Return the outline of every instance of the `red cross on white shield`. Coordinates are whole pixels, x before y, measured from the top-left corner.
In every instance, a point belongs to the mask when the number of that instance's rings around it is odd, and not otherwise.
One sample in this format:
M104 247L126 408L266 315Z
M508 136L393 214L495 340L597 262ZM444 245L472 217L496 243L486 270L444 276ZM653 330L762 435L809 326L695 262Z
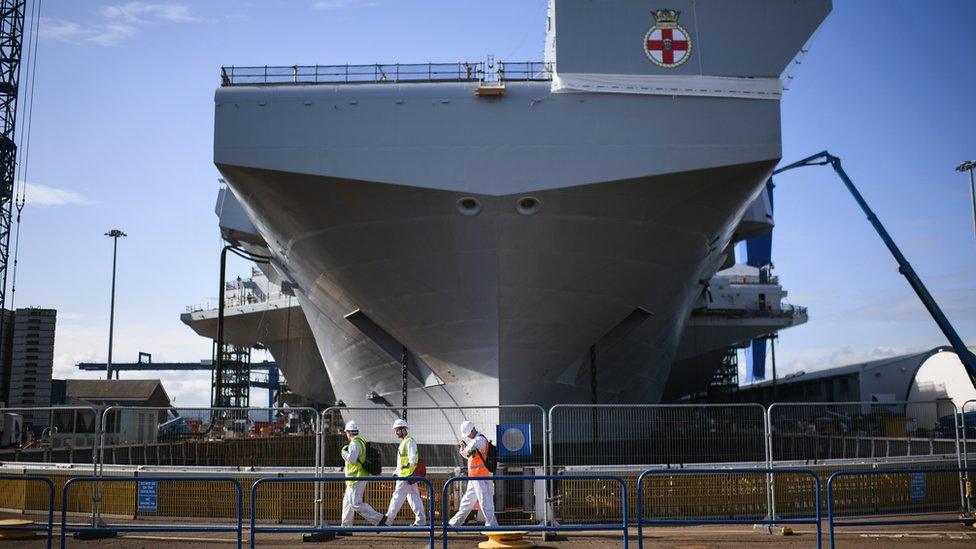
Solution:
M647 34L646 49L649 56L658 63L665 66L675 66L681 64L689 53L691 43L682 28L673 28L661 29L656 27Z

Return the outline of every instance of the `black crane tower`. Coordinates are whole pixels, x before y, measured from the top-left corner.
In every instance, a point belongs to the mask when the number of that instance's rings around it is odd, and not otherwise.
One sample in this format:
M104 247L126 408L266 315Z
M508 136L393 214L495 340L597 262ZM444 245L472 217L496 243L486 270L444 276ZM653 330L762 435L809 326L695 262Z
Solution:
M3 333L3 310L6 305L6 288L14 196L17 150L15 139L15 130L25 16L26 0L0 0L0 334Z

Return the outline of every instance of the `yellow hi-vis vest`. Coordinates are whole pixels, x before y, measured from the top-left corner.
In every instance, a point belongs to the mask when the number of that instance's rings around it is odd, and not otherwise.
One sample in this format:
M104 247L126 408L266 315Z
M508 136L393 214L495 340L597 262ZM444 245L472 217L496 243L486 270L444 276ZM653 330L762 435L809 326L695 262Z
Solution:
M402 439L398 450L399 464L397 473L399 477L408 477L412 475L416 469L417 464L409 465L408 447L409 441L414 439L408 434ZM417 459L419 464L419 447Z
M366 441L360 437L355 437L353 443L357 444L359 448L359 455L356 462L352 464L346 462L344 471L346 477L360 477L369 476L363 465L366 460ZM348 481L345 483L349 486L354 485L356 481Z

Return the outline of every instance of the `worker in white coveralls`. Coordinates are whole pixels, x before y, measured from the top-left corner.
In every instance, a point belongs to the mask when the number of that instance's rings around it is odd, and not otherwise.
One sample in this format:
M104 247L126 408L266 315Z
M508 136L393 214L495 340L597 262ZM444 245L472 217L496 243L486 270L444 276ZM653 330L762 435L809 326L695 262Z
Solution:
M373 525L383 526L386 522L386 516L375 510L368 503L364 503L365 481L347 480L342 507L341 525L345 527L352 526L355 512L357 512ZM359 428L355 421L349 421L345 427L345 433L349 443L341 449L341 456L345 464L344 470L347 479L369 476L364 466L366 459L366 441L359 434Z
M461 499L457 513L450 519L449 524L454 526L461 525L477 502L484 517L486 526L498 526L494 511L494 489L491 474L486 463L489 445L488 439L482 434L478 432L473 422L465 420L460 427L460 433L468 440L461 440L459 447L459 452L467 461L467 477L478 477L478 480L469 480L464 494Z
M411 483L404 478L413 475L417 468L420 458L417 444L413 437L408 434L408 423L402 419L396 419L392 426L394 434L401 440L397 454L398 458L396 472L397 476L404 479L396 482L393 494L386 515L387 523L393 523L405 500L408 503L415 516L414 526L425 526L425 517L423 501L421 497L418 482Z

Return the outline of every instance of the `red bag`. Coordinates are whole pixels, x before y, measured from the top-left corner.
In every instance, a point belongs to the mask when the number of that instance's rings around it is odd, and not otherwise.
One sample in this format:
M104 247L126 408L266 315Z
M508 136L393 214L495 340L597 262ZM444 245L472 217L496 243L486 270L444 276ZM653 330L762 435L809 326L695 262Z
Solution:
M420 458L414 472L413 473L410 478L419 477L425 477L427 473L425 464L422 458ZM408 480L408 484L415 484L419 482L419 478L414 480Z

